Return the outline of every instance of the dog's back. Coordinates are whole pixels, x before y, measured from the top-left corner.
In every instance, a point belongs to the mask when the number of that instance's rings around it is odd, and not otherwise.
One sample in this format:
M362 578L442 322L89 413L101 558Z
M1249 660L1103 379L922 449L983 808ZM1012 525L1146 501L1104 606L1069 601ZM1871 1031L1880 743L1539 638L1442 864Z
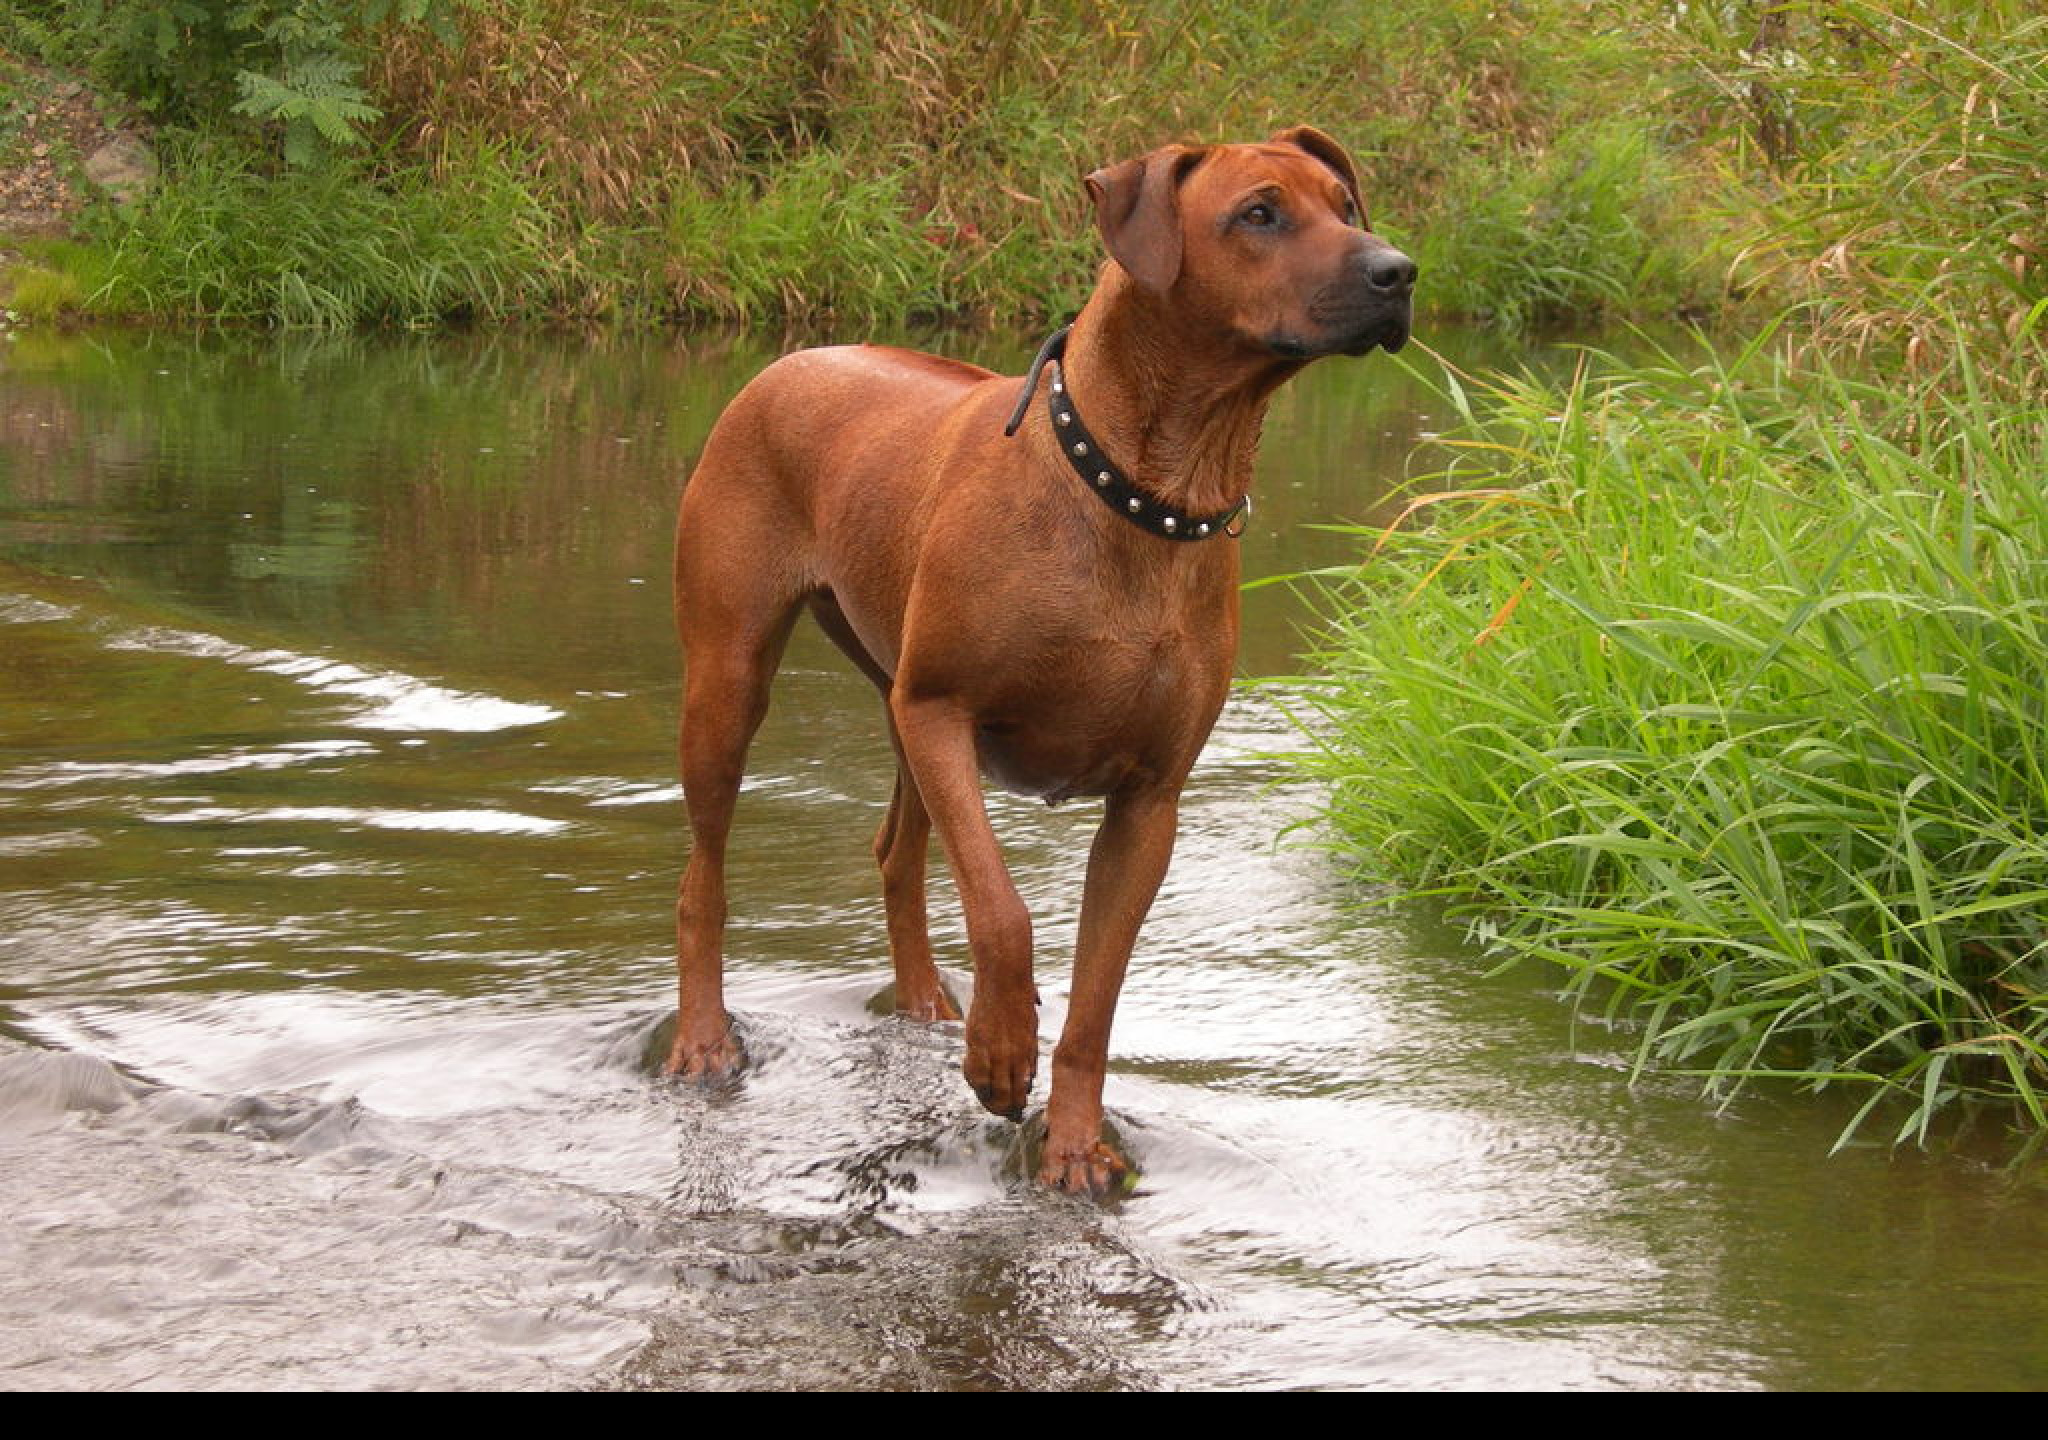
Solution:
M751 616L827 591L844 611L867 652L886 673L894 670L916 550L900 537L921 534L931 521L937 486L970 483L973 477L941 465L938 437L963 425L957 414L979 387L989 387L988 408L999 407L1008 386L988 371L964 362L893 347L857 345L797 351L774 362L741 390L717 422L684 491L677 532L675 585L686 647L692 623L680 607L715 605L714 592L739 588L735 601Z

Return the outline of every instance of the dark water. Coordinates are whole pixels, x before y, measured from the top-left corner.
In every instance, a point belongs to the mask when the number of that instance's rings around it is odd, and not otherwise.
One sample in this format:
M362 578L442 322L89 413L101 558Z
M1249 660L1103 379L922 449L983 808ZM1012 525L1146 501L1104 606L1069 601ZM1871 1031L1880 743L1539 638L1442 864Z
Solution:
M1626 1084L1627 1040L1569 1020L1535 975L1496 979L1427 915L1371 908L1285 833L1311 799L1280 782L1286 688L1235 699L1186 800L1182 842L1121 1007L1107 1102L1143 1185L1109 1207L1044 1195L1026 1182L1028 1135L981 1112L957 1075L960 1034L875 1013L888 962L869 845L892 774L873 695L819 639L798 639L759 744L733 847L732 997L757 1066L729 1090L683 1089L652 1073L672 988L668 925L682 830L671 760L676 684L664 585L670 520L681 480L718 406L770 352L759 342L305 340L25 334L0 343L0 1313L0 1384L22 1387L1505 1387L2038 1387L2048 1383L2048 1194L1990 1138L1935 1154L1827 1150L1846 1113L1828 1100L1755 1098L1719 1114L1678 1083ZM1252 575L1344 561L1355 544L1304 526L1364 514L1435 422L1426 393L1382 357L1312 370L1275 408L1245 561ZM1040 934L1045 1035L1057 1031L1090 809L992 803ZM1295 669L1292 602L1273 589L1249 596L1245 674ZM936 936L957 965L961 928L939 884ZM1023 338L947 344L1012 367Z

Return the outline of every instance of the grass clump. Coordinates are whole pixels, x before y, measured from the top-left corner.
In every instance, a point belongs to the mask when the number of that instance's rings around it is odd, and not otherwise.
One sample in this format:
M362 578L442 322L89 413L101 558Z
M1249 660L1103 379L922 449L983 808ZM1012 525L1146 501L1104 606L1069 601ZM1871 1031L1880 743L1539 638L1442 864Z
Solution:
M21 258L0 266L0 305L26 319L47 321L71 316L83 310L91 293L104 280L97 253L89 247L46 237L30 237L14 242Z
M1993 402L1960 374L1933 425L1892 385L1791 368L1760 344L1728 367L1641 366L1560 387L1532 381L1502 386L1477 407L1455 390L1472 423L1449 468L1422 481L1405 524L1374 536L1369 561L1326 582L1333 623L1316 729L1336 846L1365 874L1446 896L1499 954L1561 964L1579 1001L1640 1024L1639 1063L1678 1068L1726 1092L1759 1075L1870 1086L1869 1101L1905 1097L1900 1135L1924 1135L1932 1116L1970 1096L2004 1103L2033 1127L2048 1126L2048 506L2048 407Z
M25 318L36 320L49 320L75 313L81 308L85 295L83 284L74 272L32 263L21 263L7 268L0 280L0 299L8 309Z
M203 317L295 327L333 328L373 322L409 325L546 313L574 275L558 265L538 203L502 157L479 153L449 182L430 184L418 173L384 184L343 165L266 176L243 151L200 146L179 157L176 178L126 210L101 212L95 233L106 278L83 302L89 312Z
M683 186L671 204L663 248L676 309L744 322L775 315L797 320L844 319L883 321L939 308L943 233L924 234L908 215L897 177L858 178L832 151L816 151L780 170L758 195L732 189L707 193L694 184Z
M1587 327L1632 314L1669 315L1697 306L1699 236L1681 236L1681 229L1697 226L1697 216L1680 223L1680 175L1674 159L1644 120L1602 119L1560 138L1540 158L1500 155L1462 171L1443 207L1460 217L1430 245L1430 273L1440 307L1517 333L1562 326Z
M2015 0L1794 0L1757 9L1694 6L1668 12L1650 69L1672 77L1660 123L1599 121L1522 174L1506 168L1470 204L1495 219L1448 240L1476 308L1518 325L1590 308L1622 313L1674 284L1663 226L1739 241L1734 288L1785 307L1734 362L1587 367L1572 384L1497 381L1481 395L1446 381L1464 425L1451 454L1356 571L1327 579L1332 626L1317 728L1335 843L1362 872L1446 897L1500 954L1561 964L1579 1001L1640 1026L1638 1062L1697 1074L1724 1093L1762 1075L1868 1088L1851 1132L1887 1097L1902 1099L1901 1138L1971 1100L2048 1131L2048 506L2048 290L2048 17ZM1711 227L1669 160L1671 141L1718 171L1723 218Z

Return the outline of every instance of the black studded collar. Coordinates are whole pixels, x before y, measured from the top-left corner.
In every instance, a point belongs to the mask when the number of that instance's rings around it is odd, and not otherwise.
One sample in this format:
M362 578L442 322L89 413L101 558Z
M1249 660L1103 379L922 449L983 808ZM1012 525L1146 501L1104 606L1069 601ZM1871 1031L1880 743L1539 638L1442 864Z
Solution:
M1198 517L1165 505L1136 487L1109 458L1083 423L1064 384L1061 361L1071 325L1054 332L1040 348L1029 369L1015 409L1004 431L1013 436L1021 425L1043 369L1051 362L1053 373L1048 395L1048 408L1055 435L1070 465L1088 488L1121 517L1162 538L1193 542L1224 534L1236 539L1252 511L1249 494L1225 511Z

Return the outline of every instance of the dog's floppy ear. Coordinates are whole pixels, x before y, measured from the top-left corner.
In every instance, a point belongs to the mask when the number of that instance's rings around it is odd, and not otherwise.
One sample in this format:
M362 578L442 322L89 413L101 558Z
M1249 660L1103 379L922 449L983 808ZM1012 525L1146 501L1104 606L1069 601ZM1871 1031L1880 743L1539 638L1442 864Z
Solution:
M1300 126L1274 134L1272 142L1293 145L1320 161L1338 177L1350 194L1361 228L1366 226L1365 208L1354 163L1341 145L1322 131L1310 126Z
M1176 145L1156 150L1143 157L1087 175L1085 185L1095 205L1098 228L1109 253L1143 288L1163 295L1181 272L1182 242L1178 198L1180 184L1205 154L1205 150Z

